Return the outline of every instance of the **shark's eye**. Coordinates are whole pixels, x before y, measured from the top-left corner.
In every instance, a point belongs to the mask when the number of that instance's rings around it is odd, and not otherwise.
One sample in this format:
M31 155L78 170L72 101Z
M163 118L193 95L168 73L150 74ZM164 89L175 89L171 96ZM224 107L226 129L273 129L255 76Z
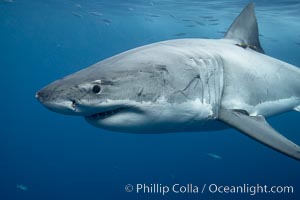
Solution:
M101 91L101 87L98 85L94 85L92 89L92 92L96 94L97 94Z

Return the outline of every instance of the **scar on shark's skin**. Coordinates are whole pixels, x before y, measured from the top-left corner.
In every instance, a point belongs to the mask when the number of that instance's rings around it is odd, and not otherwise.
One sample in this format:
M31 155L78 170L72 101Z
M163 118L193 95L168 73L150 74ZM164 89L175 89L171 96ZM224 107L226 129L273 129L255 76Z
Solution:
M200 79L200 75L197 75L197 76L193 78L193 79L189 81L187 85L185 86L186 87L180 90L175 91L173 94L181 93L183 95L188 99L189 97L187 96L189 95L184 92L192 85L193 81L194 82L198 79ZM203 103L203 99L202 97L202 101Z
M141 96L144 89L145 88L141 88L137 94L137 96Z
M300 147L272 128L265 118L292 110L300 112L300 69L292 65L266 55L260 44L258 26L254 10L254 4L249 3L234 21L222 39L178 39L158 42L133 49L104 60L92 66L54 82L36 93L36 98L49 110L63 114L80 116L85 118L87 122L94 126L112 131L134 133L156 133L214 131L226 129L231 127L269 147L295 159L300 160ZM220 21L210 16L202 16L212 25L218 25ZM197 21L188 18L183 20L190 24L197 24ZM217 155L211 153L207 155L216 159L222 159ZM108 19L101 19L108 25L113 22ZM188 33L178 32L175 36L184 36Z
M157 65L156 68L161 71L166 72L168 75L169 73L169 72L166 65Z
M113 86L114 85L114 81L107 80L103 79L101 79L101 85L109 85Z

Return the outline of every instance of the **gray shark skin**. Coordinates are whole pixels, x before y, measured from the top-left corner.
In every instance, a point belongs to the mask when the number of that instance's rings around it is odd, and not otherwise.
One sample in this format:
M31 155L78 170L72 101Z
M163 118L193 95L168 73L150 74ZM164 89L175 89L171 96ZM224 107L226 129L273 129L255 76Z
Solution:
M156 133L210 131L220 130L232 127L252 138L274 149L300 161L300 147L289 140L272 128L264 118L292 110L300 111L300 69L294 66L271 57L265 55L258 38L258 28L253 4L249 4L241 13L233 23L223 39L183 39L164 41L136 48L104 60L89 67L52 83L36 93L37 99L48 109L62 114L83 116L88 122L97 127L114 131L136 133Z

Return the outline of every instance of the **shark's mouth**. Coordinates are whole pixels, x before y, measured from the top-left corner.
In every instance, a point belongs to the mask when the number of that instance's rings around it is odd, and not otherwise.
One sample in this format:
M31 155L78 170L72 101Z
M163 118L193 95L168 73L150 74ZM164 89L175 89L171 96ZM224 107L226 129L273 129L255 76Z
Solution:
M121 108L111 109L113 110L108 110L104 112L96 113L85 117L88 118L86 119L93 120L104 119L116 114L117 114L126 108L119 107Z

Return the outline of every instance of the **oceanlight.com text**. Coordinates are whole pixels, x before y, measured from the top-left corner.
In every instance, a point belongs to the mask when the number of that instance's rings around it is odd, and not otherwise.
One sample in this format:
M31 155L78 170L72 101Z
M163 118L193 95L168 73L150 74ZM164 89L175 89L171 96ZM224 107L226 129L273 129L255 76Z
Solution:
M222 185L211 183L213 184L206 184L198 185L190 183L186 184L181 184L177 183L170 185L166 184L154 183L149 184L143 183L139 183L135 184L127 184L125 187L125 191L129 193L144 194L150 194L148 195L155 194L166 195L171 193L176 194L203 194L207 193L214 194L247 194L252 196L260 194L294 194L294 187L285 185L285 186L274 186L258 184L249 185L251 184L231 185Z

